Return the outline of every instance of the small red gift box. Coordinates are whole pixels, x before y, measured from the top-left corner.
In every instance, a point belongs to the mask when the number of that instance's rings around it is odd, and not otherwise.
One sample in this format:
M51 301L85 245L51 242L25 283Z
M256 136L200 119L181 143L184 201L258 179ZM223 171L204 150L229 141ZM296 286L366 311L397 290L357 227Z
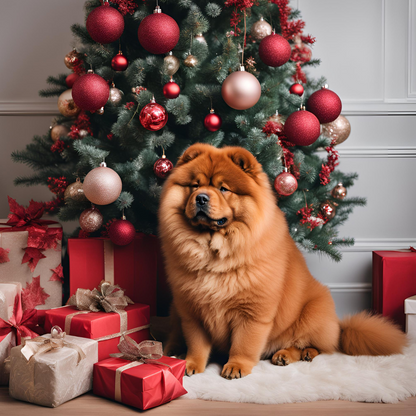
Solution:
M155 407L168 402L188 392L183 387L183 379L186 361L164 356L156 361L166 364L164 365L155 363L145 364L135 361L130 361L120 358L110 358L94 365L93 384L93 390L94 394L115 400L128 405L144 410Z
M98 341L98 357L99 361L108 358L110 353L116 353L119 351L117 347L122 332L121 327L121 315L114 312L96 312L80 311L74 306L67 306L46 311L45 324L45 331L50 332L52 327L56 325L62 328L69 335L93 339ZM138 342L149 339L149 327L150 313L148 305L140 304L129 305L125 309L125 314L127 321L127 332L131 338Z
M102 280L106 280L123 288L125 292L134 302L149 304L151 315L156 315L157 272L158 266L158 242L155 236L137 233L133 242L125 246L114 246L108 238L68 239L68 248L70 267L70 295L74 294L78 288L97 287Z
M404 300L416 293L416 253L409 251L375 251L373 254L373 309L378 313L391 318L404 329L405 323Z

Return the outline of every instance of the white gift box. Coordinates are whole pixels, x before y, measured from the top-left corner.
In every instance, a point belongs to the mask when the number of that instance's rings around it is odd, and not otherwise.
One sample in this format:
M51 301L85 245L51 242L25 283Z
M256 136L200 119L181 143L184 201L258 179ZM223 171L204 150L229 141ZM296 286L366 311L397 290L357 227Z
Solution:
M405 305L404 309L406 316L406 333L416 338L416 295L405 299Z
M9 390L10 396L16 399L48 407L56 407L92 389L93 367L94 363L98 362L98 342L90 339L72 336L65 336L66 347L33 355L30 359L27 350L22 350L25 346L21 345L11 349L11 364ZM39 347L43 344L45 338L51 338L50 333L27 342L33 343L35 339ZM79 353L74 344L82 350L86 357L79 362Z
M21 290L21 284L16 282L11 283L0 283L0 318L7 321L12 317L14 304L16 295L20 296ZM11 348L16 345L16 340L13 333L9 333L3 338L0 337L0 385L8 385L9 374L5 367L4 360L9 357Z

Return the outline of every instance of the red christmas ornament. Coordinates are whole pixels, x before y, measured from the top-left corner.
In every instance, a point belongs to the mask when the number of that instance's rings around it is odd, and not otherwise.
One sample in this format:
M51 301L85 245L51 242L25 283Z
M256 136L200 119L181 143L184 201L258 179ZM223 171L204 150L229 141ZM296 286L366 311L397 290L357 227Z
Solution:
M102 77L90 70L89 70L87 74L81 76L74 84L72 90L72 96L75 103L81 109L89 111L97 111L107 103L109 97L110 89L108 84Z
M112 222L109 228L108 234L110 239L113 244L120 246L124 246L130 244L134 240L136 233L135 226L123 216L123 219Z
M309 111L301 110L300 111L296 111L289 115L284 126L284 133L287 138L287 140L296 145L307 146L315 142L318 138L320 134L320 123L316 116Z
M178 84L176 84L172 79L166 84L165 84L163 88L163 92L164 96L168 99L173 99L178 97L180 93L180 88Z
M169 117L165 108L155 102L154 97L150 103L143 107L140 113L139 119L144 128L151 131L155 131L159 130L165 126Z
M174 19L162 12L159 6L155 9L153 14L149 15L142 20L138 29L138 39L143 48L149 52L155 54L163 54L167 53L173 49L179 41L180 31L179 27Z
M169 160L166 157L163 153L162 157L157 160L154 165L153 170L156 176L161 179L165 179L168 174L173 168L173 163Z
M121 51L119 51L119 53L112 58L111 64L111 68L115 71L122 71L126 70L128 66L128 62L127 58L123 55Z
M262 61L268 66L277 67L281 66L286 63L290 59L291 53L291 48L289 42L284 38L277 34L273 33L270 35L265 37L261 42L259 46L259 55Z
M222 124L222 120L220 116L216 114L215 114L213 109L211 109L209 114L205 117L204 121L204 125L206 129L212 132L214 132L220 129Z
M124 18L119 11L109 6L111 5L107 1L103 5L96 8L89 14L86 23L86 27L88 32L93 40L101 44L109 44L119 39L124 31Z
M72 88L75 82L79 77L79 75L75 73L72 73L67 76L65 81L68 88Z
M304 92L304 88L301 84L297 83L295 83L289 88L289 92L292 94L295 94L299 96L302 96Z
M322 89L315 92L310 96L306 104L307 110L314 114L318 119L322 123L329 123L335 120L340 115L342 108L342 103L338 95L332 91L328 89L326 85L321 88Z
M274 185L275 190L281 195L284 196L288 196L293 194L296 190L298 186L298 183L295 177L290 173L286 171L280 174L275 178Z

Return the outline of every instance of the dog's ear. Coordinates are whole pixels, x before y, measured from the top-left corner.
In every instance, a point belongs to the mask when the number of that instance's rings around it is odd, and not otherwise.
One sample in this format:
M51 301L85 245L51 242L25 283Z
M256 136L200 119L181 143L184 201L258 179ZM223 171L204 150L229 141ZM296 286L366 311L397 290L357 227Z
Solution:
M227 147L226 149L229 157L232 161L248 175L254 177L262 171L261 166L253 155L247 150L241 147Z
M177 167L181 166L195 159L201 154L205 152L206 148L206 147L210 147L209 145L200 143L196 143L198 144L191 145L182 155L178 160L176 166Z

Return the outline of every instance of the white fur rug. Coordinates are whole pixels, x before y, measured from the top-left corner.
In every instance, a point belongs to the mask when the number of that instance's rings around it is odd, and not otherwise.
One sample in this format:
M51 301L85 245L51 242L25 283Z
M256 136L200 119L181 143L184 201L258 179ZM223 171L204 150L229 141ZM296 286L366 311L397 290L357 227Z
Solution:
M272 365L269 361L261 361L253 370L252 374L242 379L229 380L223 379L220 375L221 367L217 364L210 364L204 373L184 378L184 386L188 393L182 399L196 399L235 402L246 402L264 404L272 404L302 402L322 400L347 400L351 401L396 403L416 394L416 340L412 340L411 346L407 347L403 355L375 357L365 356L353 357L337 353L332 355L319 355L311 363L305 362L298 362L284 367Z

